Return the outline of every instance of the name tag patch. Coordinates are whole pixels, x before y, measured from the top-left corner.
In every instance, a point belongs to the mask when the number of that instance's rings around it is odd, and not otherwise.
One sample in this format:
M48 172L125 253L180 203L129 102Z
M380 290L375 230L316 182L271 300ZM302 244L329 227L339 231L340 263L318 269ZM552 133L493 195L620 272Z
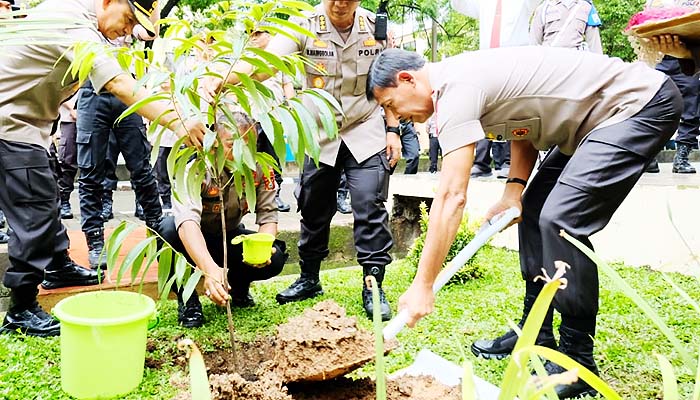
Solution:
M370 49L362 49L358 50L358 56L363 57L375 56L379 54L382 50L383 49L377 48L374 48Z
M306 55L310 57L325 57L329 58L331 57L335 57L335 51L331 50L311 49L307 49L306 51Z

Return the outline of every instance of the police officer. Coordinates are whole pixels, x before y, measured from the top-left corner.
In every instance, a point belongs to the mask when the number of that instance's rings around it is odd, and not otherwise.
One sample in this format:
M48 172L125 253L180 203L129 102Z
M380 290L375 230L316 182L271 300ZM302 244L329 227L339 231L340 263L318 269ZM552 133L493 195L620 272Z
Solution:
M599 30L602 23L596 9L590 0L545 0L535 11L530 29L530 37L533 44L555 47L561 47L589 51L602 54L602 47Z
M404 174L416 174L418 171L420 156L420 146L417 133L414 126L413 122L409 120L402 120L400 123L402 150L402 157L406 160L406 164Z
M52 124L58 117L60 104L69 98L77 89L78 80L71 77L69 67L74 57L72 46L77 43L87 41L103 44L104 38L113 39L131 31L138 21L145 25L156 1L138 0L47 0L36 7L37 11L49 10L53 16L84 22L56 30L55 43L35 43L3 47L3 55L0 59L0 115L4 116L0 121L0 177L0 209L4 210L12 231L8 250L10 265L4 276L4 285L11 289L11 303L0 330L4 332L21 331L29 335L44 336L59 335L60 324L38 306L37 299L39 281L46 288L97 283L98 273L73 264L68 254L69 243L65 228L60 221L57 184L49 165L48 151ZM145 89L136 89L136 81L120 67L117 60L103 54L96 56L89 77L96 91L109 90L127 104L133 104L148 95ZM180 136L189 135L191 142L199 144L206 129L200 121L176 122L176 114L167 112L173 105L163 102L150 104L140 109L140 113L150 119L155 119L165 112L165 119L160 118L161 123L177 129Z
M374 39L374 14L358 6L360 1L341 1L323 0L307 18L293 20L315 34L314 38L295 33L297 42L283 35L275 36L266 49L273 54L284 55L299 52L314 63L306 69L308 87L324 89L334 96L343 107L344 118L337 114L340 135L334 140L322 139L319 166L307 156L298 188L298 204L302 217L299 247L301 275L290 287L278 294L277 301L282 304L314 297L323 293L319 277L321 262L329 253L328 246L331 219L336 211L336 193L341 173L345 172L349 188L354 219L354 239L359 261L365 276L373 274L381 286L385 272L385 266L391 262L389 251L393 244L388 225L388 214L384 206L387 196L390 168L394 166L400 157L401 148L397 121L392 119L386 133L378 105L365 99L365 88L368 70L372 61L386 46L386 42ZM363 284L362 299L366 314L371 317L373 308L371 293ZM382 318L390 319L391 310L383 292L380 290ZM221 85L219 81L210 86L210 92ZM238 78L233 74L228 81L236 83ZM267 75L255 74L256 79L265 79ZM252 67L241 66L240 70L252 71ZM314 110L314 104L308 101L307 108Z
M573 267L565 273L569 285L556 293L554 305L561 314L558 350L597 374L593 351L599 295L597 269L594 261L559 236L561 229L591 248L589 236L603 229L642 174L646 166L677 129L683 101L678 90L666 76L640 63L630 64L601 55L547 47L519 47L468 53L427 65L419 55L399 50L387 50L375 60L369 74L368 93L390 112L422 122L436 110L440 143L444 153L441 179L431 208L428 232L415 280L401 298L399 308L408 310L410 327L432 310L434 299L432 287L462 218L475 142L489 132L503 135L512 142L512 165L502 198L486 214L487 219L513 206L522 210L519 232L520 265L526 288L522 325L542 287L541 281L534 281L544 267L550 277L555 274L555 261L561 260ZM569 385L559 385L555 389L560 398L571 398L596 392L581 380ZM486 353L483 345L479 354L491 358L505 357L513 348L518 335L511 331L499 338L498 352ZM555 345L550 319L537 336L537 343L546 346ZM528 184L539 151L554 147ZM548 361L544 367L550 375L562 372L562 367Z
M148 227L156 230L162 217L162 210L155 177L150 162L151 146L146 136L146 130L142 117L137 114L132 114L118 121L119 116L129 107L111 93L97 93L89 81L78 92L76 106L78 115L77 124L77 155L80 172L78 183L80 201L81 227L85 235L89 251L88 255L90 267L94 269L106 269L106 256L103 251L104 245L104 215L111 216L111 206L109 212L104 212L105 203L111 205L112 188L105 189L106 164L108 149L112 156L109 160L115 170L118 153L122 152L138 205L143 206L143 219ZM138 40L154 40L157 32L137 32L133 34ZM128 45L127 37L121 37L115 45ZM158 18L157 10L152 13L153 18ZM110 134L113 134L113 143L110 147Z
M181 197L173 202L173 216L166 217L161 224L159 233L175 250L185 253L190 263L204 272L204 281L205 293L214 303L224 306L229 299L234 307L250 307L256 305L248 290L252 281L268 279L280 273L288 256L285 241L274 240L271 259L260 265L249 265L242 260L242 244L232 244L230 240L237 236L254 233L245 229L241 223L242 218L249 212L245 197L238 194L231 179L228 186L220 188L210 179L203 183L200 198ZM259 167L255 174L256 202L255 214L258 231L276 236L278 218L277 207L274 200L277 192L276 183L271 171L267 178ZM182 291L178 291L178 320L184 327L199 327L204 322L201 304L196 292L184 303L182 296ZM231 290L223 290L223 244L219 194L223 189L227 229L225 241L228 247L228 280ZM255 123L246 115L240 112L233 112L239 132L255 133ZM220 128L218 132L224 140L231 134Z
M72 219L73 215L70 203L70 196L74 189L75 179L78 171L76 141L76 120L77 114L75 108L75 97L62 104L60 108L60 130L61 134L58 147L58 161L60 166L59 170L58 183L60 198L60 211L61 219Z

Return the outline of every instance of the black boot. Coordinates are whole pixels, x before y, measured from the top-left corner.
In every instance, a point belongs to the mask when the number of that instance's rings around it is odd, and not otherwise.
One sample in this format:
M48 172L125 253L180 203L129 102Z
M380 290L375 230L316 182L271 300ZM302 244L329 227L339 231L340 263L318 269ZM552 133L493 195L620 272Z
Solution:
M337 194L337 211L341 213L342 214L348 214L352 212L352 209L347 199L347 192L340 192L340 190Z
M279 304L285 304L291 302L299 301L315 297L323 294L323 290L319 280L320 261L312 262L305 262L304 260L300 260L300 264L302 272L299 278L286 289L276 295L276 299Z
M279 212L288 212L292 209L291 208L290 204L283 201L280 196L278 192L275 198L275 203L277 207Z
M60 204L60 218L63 219L72 219L74 218L69 200L70 199L63 199L62 197Z
M101 271L91 270L78 265L70 258L67 251L64 251L55 255L52 264L45 269L44 274L44 279L41 284L42 288L49 290L63 287L76 286L84 286L95 285L99 283Z
M134 216L139 219L143 221L145 221L145 216L143 208L138 202L137 200L135 203L135 209Z
M104 190L102 196L102 210L101 215L102 219L106 222L114 218L113 211L113 192L110 190Z
M229 293L231 297L231 306L238 308L247 308L255 306L255 302L253 298L250 294L250 282L233 282L231 284L232 288Z
M391 319L392 315L391 309L381 285L384 277L384 269L377 266L373 266L369 267L363 267L364 278L370 275L375 277L379 289L380 305L380 310L382 318L382 321L387 321ZM373 319L373 308L374 308L371 288L369 290L365 283L365 279L363 279L362 302L365 312L369 319Z
M169 195L162 195L161 197L162 209L165 210L171 210L172 208L172 203L171 196Z
M504 334L492 340L477 340L471 346L471 350L474 355L489 359L502 359L511 354L519 337L512 328ZM537 345L552 348L556 348L556 342L553 333L552 325L553 317L553 308L550 306L535 343ZM517 326L522 329L526 319L542 287L532 283L526 283L526 294L524 300L524 308L523 315Z
M579 363L584 367L598 376L598 370L593 357L593 333L588 333L580 331L564 326L562 321L562 325L559 330L560 334L560 343L557 351L566 355ZM586 396L594 396L598 394L596 390L590 386L580 378L571 385L558 385L554 388L557 395L560 399L578 398ZM564 368L548 360L544 366L549 376L567 371Z
M657 160L654 157L647 165L644 172L649 173L659 173L660 171L659 165Z
M178 321L183 327L192 328L201 327L204 323L204 318L201 304L196 290L191 295L186 302L183 301L182 290L177 292L178 308Z
M679 143L677 147L673 162L672 173L678 173L685 174L696 173L696 169L691 165L689 161L689 157L691 150L691 146L683 143Z
M11 289L10 295L11 299L10 308L6 315L0 328L0 333L9 333L20 332L27 335L44 337L51 336L58 336L60 333L60 323L54 319L39 306L36 300L37 299L38 289L30 285Z
M92 269L98 269L107 270L107 257L104 251L104 233L102 229L85 233L89 252L88 255L89 264Z

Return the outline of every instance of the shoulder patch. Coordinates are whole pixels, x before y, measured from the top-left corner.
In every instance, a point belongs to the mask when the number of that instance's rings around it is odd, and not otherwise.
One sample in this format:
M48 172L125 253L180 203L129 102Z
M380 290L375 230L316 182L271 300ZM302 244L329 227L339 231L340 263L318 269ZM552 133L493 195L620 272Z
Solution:
M596 9L594 4L591 1L591 9L589 13L587 24L589 26L594 27L598 27L602 25L602 21Z

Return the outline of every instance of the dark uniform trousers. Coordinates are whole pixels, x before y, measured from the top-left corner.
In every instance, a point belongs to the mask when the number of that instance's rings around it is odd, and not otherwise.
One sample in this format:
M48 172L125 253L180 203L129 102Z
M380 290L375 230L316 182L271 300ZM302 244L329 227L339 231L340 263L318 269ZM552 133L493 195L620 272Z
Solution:
M406 164L404 174L416 174L418 171L420 152L420 146L417 134L412 123L401 124L402 136L401 134L402 154L403 158L406 160Z
M429 157L430 163L429 172L437 172L438 168L438 157L441 150L438 138L431 135L429 139Z
M116 120L127 107L112 94L96 95L89 84L80 89L77 101L78 117L77 134L78 164L80 168L79 187L82 230L87 233L103 229L103 221L101 217L102 205L103 181L105 177L105 162L110 134L113 130L116 141L131 175L131 182L138 202L143 207L146 221L156 221L162 214L155 178L149 162L151 147L146 137L144 124L140 116L133 113L115 125Z
M499 169L506 167L510 164L510 142L497 142L486 139L482 139L477 141L475 153L474 166L478 167L481 171L491 171L491 162L492 160L491 153L493 153L493 160L495 169Z
M78 171L76 141L76 122L60 122L61 136L59 141L58 152L58 159L60 167L60 171L58 181L58 185L61 199L67 201L69 198L74 188L75 180Z
M351 198L351 204L354 220L354 239L358 261L366 270L377 268L379 273L372 272L381 282L384 272L384 267L392 261L389 251L393 245L388 223L388 214L384 205L388 195L389 175L389 165L383 150L359 164L352 155L346 145L342 142L335 166L319 163L319 167L307 156L297 191L297 203L302 216L300 238L298 246L300 258L304 261L302 268L317 264L329 254L328 246L331 220L337 209L336 196L341 174L344 171ZM301 271L309 273L318 273L318 271Z
M281 272L288 257L286 242L276 239L273 245L277 251L272 255L270 264L262 268L256 268L242 262L242 244L232 245L231 241L234 237L245 234L256 233L247 229L241 225L228 231L226 240L228 261L228 279L233 292L238 288L247 290L251 282L269 279L277 275ZM188 254L178 234L173 216L167 216L160 223L159 233L167 243L177 251L185 255L190 264L195 265ZM223 267L223 239L221 235L203 234L210 254L217 265Z
M682 73L678 59L670 56L665 56L661 62L655 68L664 73L670 77L679 89L683 98L683 110L677 136L675 141L693 147L698 144L698 139L700 123L700 112L699 108L700 104L700 81L697 75L688 76Z
M651 101L636 115L620 123L595 130L586 137L572 156L565 156L555 146L543 161L523 196L523 219L519 226L519 244L522 275L526 282L532 282L543 266L550 276L555 272L554 261L561 260L572 266L565 276L568 280L568 288L557 292L554 304L562 316L562 325L586 332L594 333L599 298L598 273L594 262L558 234L563 230L592 249L589 237L604 228L644 171L646 167L676 130L682 107L682 101L679 91L671 81L667 80Z
M60 221L57 183L49 162L49 155L46 149L38 145L0 140L0 208L4 211L9 225L12 229L8 246L8 253L10 264L4 276L4 285L9 288L16 288L27 285L35 287L42 281L45 268L50 265L55 254L68 250L69 242L65 227Z

